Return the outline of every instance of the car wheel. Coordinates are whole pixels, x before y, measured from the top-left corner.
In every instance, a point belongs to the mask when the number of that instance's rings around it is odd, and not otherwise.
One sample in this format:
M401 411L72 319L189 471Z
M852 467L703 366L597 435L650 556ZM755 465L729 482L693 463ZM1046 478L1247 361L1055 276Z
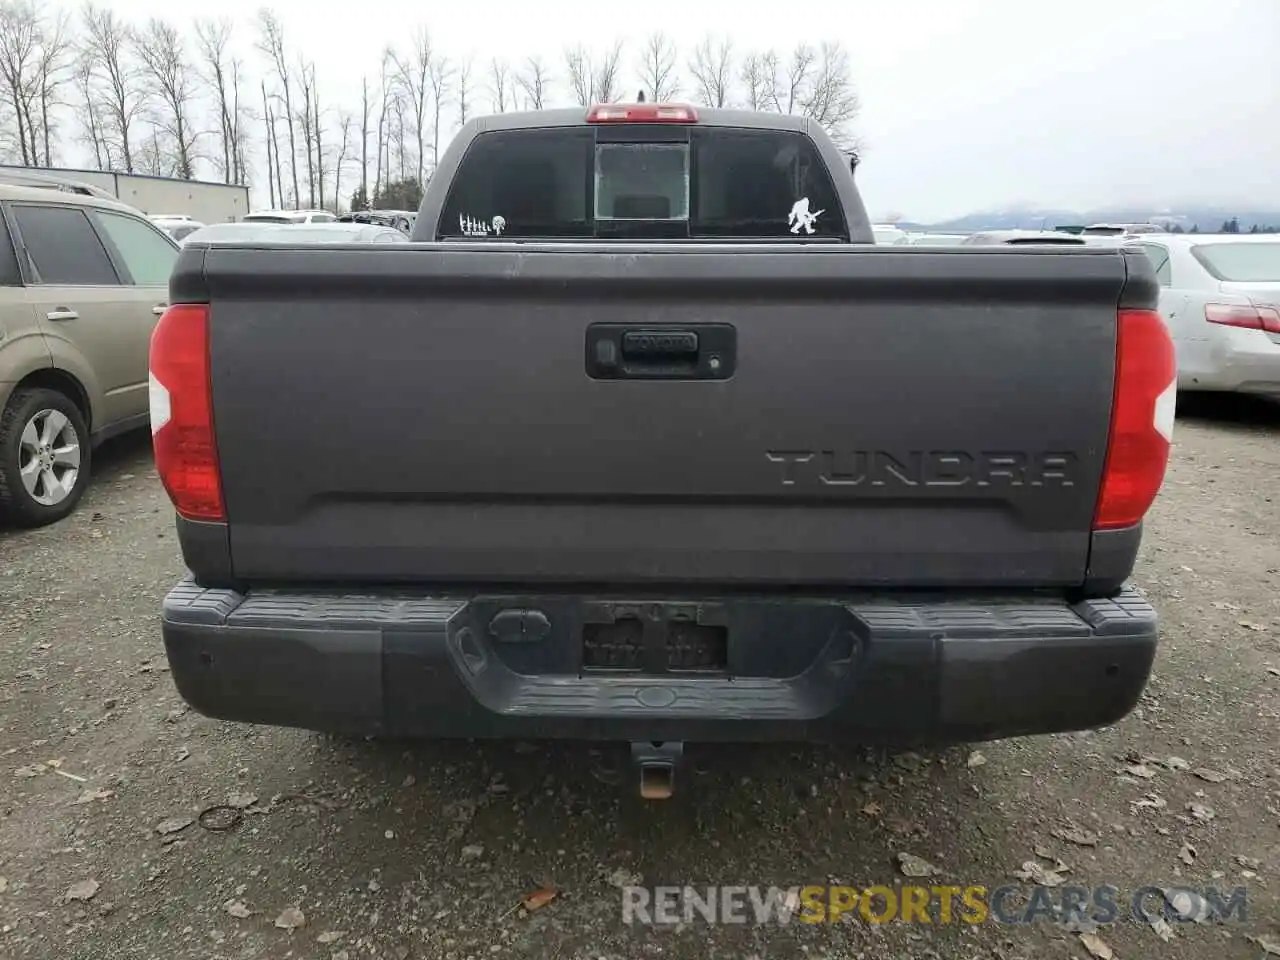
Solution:
M37 388L16 390L0 417L0 519L21 527L38 527L53 523L67 516L75 509L89 480L91 454L88 430L81 412L66 396L54 390Z

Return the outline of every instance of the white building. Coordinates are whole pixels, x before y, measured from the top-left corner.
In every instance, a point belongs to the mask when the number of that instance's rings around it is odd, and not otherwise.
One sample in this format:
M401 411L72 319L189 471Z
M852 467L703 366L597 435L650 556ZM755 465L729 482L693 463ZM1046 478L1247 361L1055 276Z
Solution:
M0 172L27 173L78 181L105 191L147 215L185 215L203 223L238 222L249 210L249 187L221 183L89 170L61 168L31 168L0 164Z

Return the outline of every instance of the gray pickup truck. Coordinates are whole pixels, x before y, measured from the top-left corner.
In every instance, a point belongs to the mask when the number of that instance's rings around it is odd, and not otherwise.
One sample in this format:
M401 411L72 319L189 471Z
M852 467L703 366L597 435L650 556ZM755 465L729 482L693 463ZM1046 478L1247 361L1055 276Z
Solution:
M685 741L796 740L895 744L970 741L1108 725L1132 710L1148 678L1157 642L1156 613L1128 583L1145 515L1163 482L1173 422L1175 368L1151 266L1141 252L1090 246L877 247L848 162L819 127L801 118L644 103L477 118L464 126L432 176L410 242L383 245L187 244L171 279L171 304L151 342L151 416L158 471L174 505L188 576L163 601L163 636L176 687L193 708L214 718L358 735L591 739L630 742L644 795L666 797Z

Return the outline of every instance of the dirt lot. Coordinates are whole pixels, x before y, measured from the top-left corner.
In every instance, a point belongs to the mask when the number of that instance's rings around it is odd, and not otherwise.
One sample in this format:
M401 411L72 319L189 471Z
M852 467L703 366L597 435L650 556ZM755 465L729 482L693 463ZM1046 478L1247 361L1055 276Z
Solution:
M1228 401L1183 414L1171 474L1150 523L1137 581L1160 607L1166 628L1155 676L1138 711L1115 728L1089 734L1004 742L926 755L775 749L719 751L670 803L645 806L584 746L374 744L214 723L184 709L167 676L156 624L158 602L181 571L169 507L154 477L144 437L105 450L100 476L77 515L55 528L0 537L0 956L97 959L558 957L789 957L1090 958L1197 960L1261 957L1280 930L1280 409ZM1096 941L1056 924L919 927L852 922L826 926L689 925L658 930L624 926L617 883L712 884L902 883L897 855L906 851L934 864L933 883L1011 884L1027 860L1064 873L1068 883L1116 885L1124 897L1145 885L1246 885L1249 898L1245 922L1175 924L1167 930L1132 921L1101 928ZM513 908L543 885L560 894L532 914ZM200 822L192 819L215 803L246 808Z

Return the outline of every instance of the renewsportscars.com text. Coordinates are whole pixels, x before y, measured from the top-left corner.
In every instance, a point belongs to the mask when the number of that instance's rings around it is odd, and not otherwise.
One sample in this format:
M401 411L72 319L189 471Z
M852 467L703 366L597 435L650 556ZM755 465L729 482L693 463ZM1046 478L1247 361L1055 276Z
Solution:
M856 887L852 886L814 885L788 888L752 886L656 887L627 886L621 889L624 924L657 925L703 922L714 924L823 924L855 919L880 924L893 922L932 925L999 923L1012 925L1077 920L1107 925L1130 920L1150 924L1161 918L1170 923L1247 921L1247 890L1241 886L1233 889L1143 886L1127 894L1114 886L1049 888L1024 885L984 886L920 885Z

